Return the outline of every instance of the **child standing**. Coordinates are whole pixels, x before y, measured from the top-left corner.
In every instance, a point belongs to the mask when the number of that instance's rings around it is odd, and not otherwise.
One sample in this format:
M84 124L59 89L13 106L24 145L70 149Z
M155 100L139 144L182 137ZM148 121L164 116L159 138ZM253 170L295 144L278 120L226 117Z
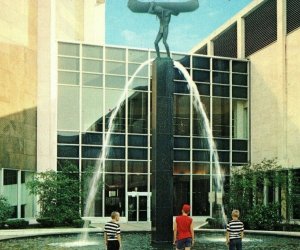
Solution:
M106 223L104 229L104 238L106 246L107 246L107 250L119 250L121 245L120 226L117 222L119 221L120 214L119 213L114 211L111 215L111 221Z
M229 246L229 250L242 250L242 239L244 235L244 224L239 219L239 214L240 216L239 210L233 210L232 213L232 219L227 225L226 238L226 242Z
M176 243L176 249L179 250L189 250L194 244L194 235L193 222L192 218L188 216L188 215L190 211L190 207L188 204L184 204L182 210L182 215L176 217L176 219L174 223L174 239L173 244L175 245Z

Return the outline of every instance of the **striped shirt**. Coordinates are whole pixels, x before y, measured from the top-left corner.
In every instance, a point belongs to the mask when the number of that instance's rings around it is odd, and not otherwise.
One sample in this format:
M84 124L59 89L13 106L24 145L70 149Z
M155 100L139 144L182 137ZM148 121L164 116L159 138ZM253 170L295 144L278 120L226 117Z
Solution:
M108 222L105 224L104 231L107 235L107 240L110 241L117 240L117 235L121 233L120 226L118 223L112 222Z
M241 239L241 235L244 230L244 224L239 220L231 220L227 225L227 232L229 232L229 239Z

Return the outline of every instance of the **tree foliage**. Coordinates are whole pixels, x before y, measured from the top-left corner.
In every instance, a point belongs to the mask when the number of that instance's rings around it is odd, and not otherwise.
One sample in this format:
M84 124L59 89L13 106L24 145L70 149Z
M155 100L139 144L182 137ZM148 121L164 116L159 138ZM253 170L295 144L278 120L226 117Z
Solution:
M7 197L1 196L0 197L0 227L2 227L5 223L5 222L12 214L12 209L6 198Z
M38 201L41 210L39 216L41 220L46 219L54 222L54 225L67 225L72 224L73 221L80 218L79 209L80 194L79 185L79 179L78 170L76 166L71 164L66 164L62 169L62 171L56 172L52 170L44 172L39 173L35 176L33 180L27 183L27 188L29 189L30 193L38 196Z
M285 189L286 191L286 199L289 203L290 197L286 184L288 176L288 171L278 164L277 159L265 160L257 164L249 164L244 166L233 168L231 172L231 178L229 186L229 191L225 198L226 210L230 219L230 214L233 209L239 209L241 213L241 219L243 219L247 227L253 229L261 229L270 230L275 228L281 220L280 204L276 203L274 199L264 200L264 186L270 188L274 193L275 187Z

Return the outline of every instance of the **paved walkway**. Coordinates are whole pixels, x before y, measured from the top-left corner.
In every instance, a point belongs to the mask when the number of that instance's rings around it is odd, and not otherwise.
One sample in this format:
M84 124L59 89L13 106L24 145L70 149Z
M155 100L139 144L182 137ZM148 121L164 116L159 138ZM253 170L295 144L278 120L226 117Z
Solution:
M103 233L104 223L97 223L91 224L91 228L84 229L80 228L59 228L37 229L26 229L4 230L0 230L0 241L7 239L24 237L35 236L49 235L62 234L76 234L81 233L85 231L92 233ZM126 223L120 223L122 232L151 232L151 222L141 222L137 223L133 222L128 222ZM300 232L271 231L266 231L246 230L245 233L250 233L270 235L276 235L287 236L300 237ZM200 228L203 222L194 222L195 231L206 232L225 232L225 230L219 229L204 229Z

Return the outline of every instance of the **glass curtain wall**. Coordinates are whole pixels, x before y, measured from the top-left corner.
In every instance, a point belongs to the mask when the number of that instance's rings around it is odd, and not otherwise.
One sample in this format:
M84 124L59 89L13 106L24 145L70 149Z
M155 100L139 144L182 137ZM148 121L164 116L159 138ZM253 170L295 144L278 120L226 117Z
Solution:
M58 166L58 172L67 160L77 166L82 182L81 187L85 194L88 190L90 175L99 163L99 157L107 136L111 133L110 139L107 143L107 157L101 169L102 174L94 204L89 216L104 217L110 216L111 211L118 210L124 218L129 216L128 202L136 194L141 197L147 197L147 215L147 220L150 221L150 214L151 138L150 118L151 110L151 65L147 65L142 68L125 91L127 82L143 62L155 57L153 51L73 43L58 42ZM229 175L231 166L246 163L248 158L248 62L221 58L212 58L203 56L174 54L173 59L179 61L189 71L197 86L211 126L219 154L222 171L225 175ZM213 191L212 177L216 172L213 167L213 160L204 127L203 118L194 108L188 85L181 72L175 69L174 118L174 215L178 214L183 203L187 202L193 205L192 216L210 216L212 203L209 199L209 194ZM112 129L109 127L111 115L117 110Z

